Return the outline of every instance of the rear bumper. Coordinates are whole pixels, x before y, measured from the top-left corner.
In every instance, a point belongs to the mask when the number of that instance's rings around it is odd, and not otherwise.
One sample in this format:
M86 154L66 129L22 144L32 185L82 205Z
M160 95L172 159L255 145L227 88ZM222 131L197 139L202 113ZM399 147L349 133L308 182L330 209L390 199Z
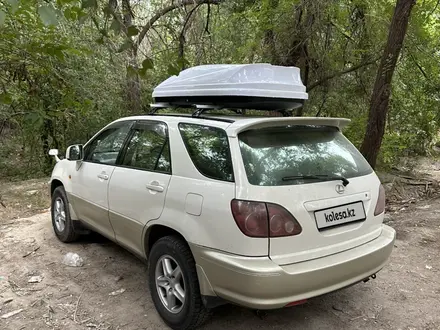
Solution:
M191 246L197 265L197 270L202 293L206 295L216 295L224 299L250 308L261 309L272 309L281 308L289 303L317 296L349 286L362 280L377 272L386 264L394 246L395 232L391 227L384 225L381 235L372 241L352 249L332 255L316 259L283 266L279 266L267 257L245 257L228 254L195 245Z

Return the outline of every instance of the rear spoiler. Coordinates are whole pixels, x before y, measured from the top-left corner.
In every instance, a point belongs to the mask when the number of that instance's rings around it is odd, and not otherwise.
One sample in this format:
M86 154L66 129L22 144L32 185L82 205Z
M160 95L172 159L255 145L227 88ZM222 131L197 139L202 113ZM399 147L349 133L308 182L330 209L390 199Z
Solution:
M351 119L341 118L315 117L279 117L273 118L269 117L260 118L246 119L238 120L233 123L227 128L227 132L229 137L236 137L241 132L252 129L256 129L280 126L291 125L305 125L328 126L336 127L340 130L350 123Z

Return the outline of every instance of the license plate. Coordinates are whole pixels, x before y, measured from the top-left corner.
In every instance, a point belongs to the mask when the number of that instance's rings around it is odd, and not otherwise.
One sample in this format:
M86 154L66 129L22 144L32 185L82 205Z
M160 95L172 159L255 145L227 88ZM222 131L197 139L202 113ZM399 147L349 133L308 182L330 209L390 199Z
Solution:
M363 202L357 202L321 210L315 212L315 217L318 229L321 229L355 221L365 220L366 218Z

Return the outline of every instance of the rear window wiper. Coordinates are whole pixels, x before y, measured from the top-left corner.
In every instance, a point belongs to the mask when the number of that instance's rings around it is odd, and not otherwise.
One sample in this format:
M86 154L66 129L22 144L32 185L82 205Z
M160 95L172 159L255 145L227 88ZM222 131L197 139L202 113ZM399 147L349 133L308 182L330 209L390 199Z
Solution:
M296 176L287 176L282 178L283 181L287 181L299 179L316 179L321 180L323 179L327 181L332 180L342 180L343 185L346 186L350 183L349 182L345 177L337 175L300 175Z

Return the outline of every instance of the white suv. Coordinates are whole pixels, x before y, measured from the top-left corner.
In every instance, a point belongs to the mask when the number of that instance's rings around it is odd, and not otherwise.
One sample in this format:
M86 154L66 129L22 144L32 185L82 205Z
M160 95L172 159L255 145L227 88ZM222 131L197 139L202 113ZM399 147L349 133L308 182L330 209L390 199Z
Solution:
M62 242L74 241L83 225L98 232L148 260L151 295L159 313L170 326L177 329L191 329L204 320L208 309L221 302L219 298L256 309L279 308L359 282L374 274L384 266L393 248L394 230L383 224L384 196L379 180L369 165L339 130L344 120L315 118L262 118L258 119L196 118L181 116L142 116L120 119L104 128L82 148L78 145L69 147L66 158L56 164L51 178L52 216L55 233Z
M120 119L106 126L83 146L75 145L68 148L65 159L57 162L51 177L52 221L55 233L62 242L72 242L86 229L97 231L148 261L150 291L156 308L165 322L174 329L194 329L208 317L210 309L225 302L230 302L256 309L272 309L296 305L306 300L368 279L385 265L392 251L395 237L394 230L383 224L385 201L384 191L376 174L357 150L339 131L349 120L329 118L289 118L164 115L146 115Z

